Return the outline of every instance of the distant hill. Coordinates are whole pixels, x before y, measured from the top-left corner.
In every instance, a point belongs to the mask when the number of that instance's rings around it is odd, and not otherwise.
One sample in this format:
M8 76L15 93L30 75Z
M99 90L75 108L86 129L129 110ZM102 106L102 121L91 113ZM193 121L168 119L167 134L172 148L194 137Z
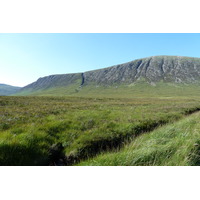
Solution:
M139 59L126 63L117 65L110 67L102 69L80 73L69 74L55 75L40 78L35 82L28 85L21 89L19 94L24 95L57 95L84 94L88 92L93 93L98 92L105 92L106 89L111 88L121 88L122 86L127 88L127 91L130 90L130 87L141 90L141 86L144 89L149 86L155 88L159 86L160 84L166 86L178 85L179 87L184 86L192 84L197 85L200 83L200 58L189 57L175 56L154 56L146 58Z
M5 96L13 94L17 92L22 88L18 87L17 87L9 85L4 84L0 84L0 96Z

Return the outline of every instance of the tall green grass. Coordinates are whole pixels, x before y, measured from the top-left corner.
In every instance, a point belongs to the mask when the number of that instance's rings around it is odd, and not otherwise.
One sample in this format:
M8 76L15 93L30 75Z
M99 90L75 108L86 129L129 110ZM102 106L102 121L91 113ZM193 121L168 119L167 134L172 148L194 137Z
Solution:
M71 165L94 156L104 151L108 151L121 148L126 141L135 138L143 132L150 131L162 124L170 123L181 118L186 115L199 109L200 99L196 98L102 98L63 97L0 97L0 165L50 165L60 163L66 165Z
M96 157L80 163L80 165L90 165L94 166L96 165L100 166L104 165L109 166L121 165L130 166L185 166L200 165L200 126L199 121L200 117L200 113L197 113L172 124L164 126L148 134L144 134L133 140L130 144L125 146L124 148L117 152L107 153L103 153Z

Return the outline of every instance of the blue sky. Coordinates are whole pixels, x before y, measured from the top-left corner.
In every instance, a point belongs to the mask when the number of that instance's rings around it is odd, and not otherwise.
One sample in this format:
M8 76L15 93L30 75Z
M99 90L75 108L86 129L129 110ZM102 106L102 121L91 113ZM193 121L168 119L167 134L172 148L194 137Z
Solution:
M40 77L55 74L69 73L82 72L90 70L102 68L130 61L136 59L150 56L161 55L176 55L183 56L200 57L200 34L168 34L170 33L162 34L145 33L141 34L136 33L130 34L115 34L117 33L109 34L88 34L84 33L72 34L16 34L12 33L10 34L0 34L0 66L1 70L0 77L0 83L2 83L19 86L24 86L35 81Z

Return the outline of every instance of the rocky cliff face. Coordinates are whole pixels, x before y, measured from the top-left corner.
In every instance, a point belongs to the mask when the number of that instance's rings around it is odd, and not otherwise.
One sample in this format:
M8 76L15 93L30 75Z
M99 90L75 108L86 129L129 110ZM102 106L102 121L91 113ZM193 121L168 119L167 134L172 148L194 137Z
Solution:
M171 56L156 56L137 60L123 64L117 65L112 67L99 70L91 71L84 73L85 77L85 84L92 82L98 84L122 84L120 83L130 84L135 82L138 80L143 79L150 83L155 83L160 81L178 83L194 83L200 81L200 59L198 58L181 57Z
M177 83L196 83L200 81L200 58L196 58L176 56L154 56L150 57L136 60L126 63L102 69L80 73L73 74L53 75L41 78L40 78L35 82L23 88L22 87L22 91L27 89L36 90L45 89L55 87L61 87L68 86L72 84L77 84L81 87L82 86L86 86L91 84L96 85L110 85L125 84L129 85L142 79L146 81L150 84L155 84L160 81L166 82Z

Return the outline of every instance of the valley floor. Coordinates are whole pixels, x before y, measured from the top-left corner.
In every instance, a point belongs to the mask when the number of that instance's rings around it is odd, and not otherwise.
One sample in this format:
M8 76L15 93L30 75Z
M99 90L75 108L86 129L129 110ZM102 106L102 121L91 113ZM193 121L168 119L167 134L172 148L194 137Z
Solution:
M199 165L199 124L198 126L199 112L188 117L188 115L200 110L200 98L196 97L172 98L165 97L139 98L110 98L56 97L19 97L0 97L0 165L22 165L20 166L33 165Z

